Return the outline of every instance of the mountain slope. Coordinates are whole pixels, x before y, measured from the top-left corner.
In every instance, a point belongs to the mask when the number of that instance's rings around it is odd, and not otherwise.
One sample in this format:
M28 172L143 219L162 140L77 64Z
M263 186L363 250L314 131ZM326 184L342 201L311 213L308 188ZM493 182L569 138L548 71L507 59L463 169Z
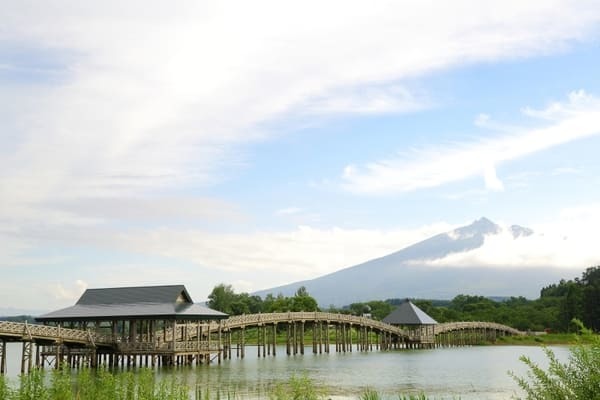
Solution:
M510 269L482 267L434 267L427 265L427 261L441 259L451 254L465 252L480 248L484 243L486 236L499 234L502 228L486 218L482 218L469 225L446 233L442 233L388 255L317 278L261 291L256 293L263 296L269 293L291 295L301 286L305 286L310 294L315 297L321 306L334 305L338 306L366 300L409 297L436 299L450 299L459 294L468 294L490 296L524 296L530 298L537 298L542 287L574 274L572 270L529 268ZM514 240L533 234L532 230L514 225L509 228Z

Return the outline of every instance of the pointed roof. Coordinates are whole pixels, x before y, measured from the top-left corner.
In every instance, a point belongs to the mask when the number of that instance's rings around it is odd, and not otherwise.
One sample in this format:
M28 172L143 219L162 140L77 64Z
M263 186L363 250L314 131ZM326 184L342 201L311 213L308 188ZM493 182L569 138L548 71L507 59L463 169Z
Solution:
M401 304L392 312L382 320L383 322L394 325L434 325L438 323L418 307L412 303L408 298L406 301Z
M227 314L217 311L193 302L184 285L169 285L165 286L150 286L91 289L86 290L74 306L51 312L36 318L37 322L84 321L99 321L129 319L167 319L202 320L227 318Z

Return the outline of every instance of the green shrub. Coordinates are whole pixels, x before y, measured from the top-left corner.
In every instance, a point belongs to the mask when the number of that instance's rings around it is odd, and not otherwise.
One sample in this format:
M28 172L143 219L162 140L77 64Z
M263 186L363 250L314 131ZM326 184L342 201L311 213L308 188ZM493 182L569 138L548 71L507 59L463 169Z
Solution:
M580 327L582 334L588 336L586 341L592 344L579 344L571 348L568 362L564 363L560 362L552 350L545 347L544 351L549 361L548 369L544 369L527 357L523 356L519 359L526 364L528 368L527 377L518 377L514 373L510 373L526 395L525 400L593 400L600 399L600 338L587 330L576 320Z
M359 395L359 400L381 400L382 396L375 390L371 388L367 388Z

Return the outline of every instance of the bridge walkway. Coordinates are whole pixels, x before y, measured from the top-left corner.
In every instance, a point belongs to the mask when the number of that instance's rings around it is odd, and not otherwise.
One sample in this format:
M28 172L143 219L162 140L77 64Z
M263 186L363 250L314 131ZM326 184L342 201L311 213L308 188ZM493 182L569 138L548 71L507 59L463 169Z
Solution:
M305 342L308 338L312 343L312 353L342 352L363 351L473 345L505 335L521 335L525 333L504 325L487 322L458 322L439 324L425 334L420 330L401 328L368 318L342 314L318 312L288 312L284 313L255 314L234 316L220 322L181 324L175 333L169 328L150 336L154 341L131 343L121 338L96 334L91 330L69 329L53 326L0 321L0 373L6 373L6 343L20 341L23 345L21 359L21 372L25 373L35 367L44 367L49 358L53 358L55 368L62 361L67 361L72 365L83 363L92 366L103 364L115 366L120 362L125 366L147 365L161 365L161 361L178 363L207 362L213 359L232 358L234 351L237 357L244 358L250 335L259 357L275 356L278 344L285 343L287 355L303 354L310 343ZM173 357L169 361L164 357Z

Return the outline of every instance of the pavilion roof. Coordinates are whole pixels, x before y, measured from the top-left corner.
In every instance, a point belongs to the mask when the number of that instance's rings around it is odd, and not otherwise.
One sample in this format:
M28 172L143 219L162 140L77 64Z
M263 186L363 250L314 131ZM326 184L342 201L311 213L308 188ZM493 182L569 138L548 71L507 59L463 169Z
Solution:
M90 321L124 319L165 319L196 320L223 319L228 315L193 302L191 297L183 285L170 285L168 286L151 286L92 289L87 289L74 306L47 313L35 319L40 322L81 321Z
M401 304L392 312L382 320L383 322L394 325L435 325L437 322L408 299Z

